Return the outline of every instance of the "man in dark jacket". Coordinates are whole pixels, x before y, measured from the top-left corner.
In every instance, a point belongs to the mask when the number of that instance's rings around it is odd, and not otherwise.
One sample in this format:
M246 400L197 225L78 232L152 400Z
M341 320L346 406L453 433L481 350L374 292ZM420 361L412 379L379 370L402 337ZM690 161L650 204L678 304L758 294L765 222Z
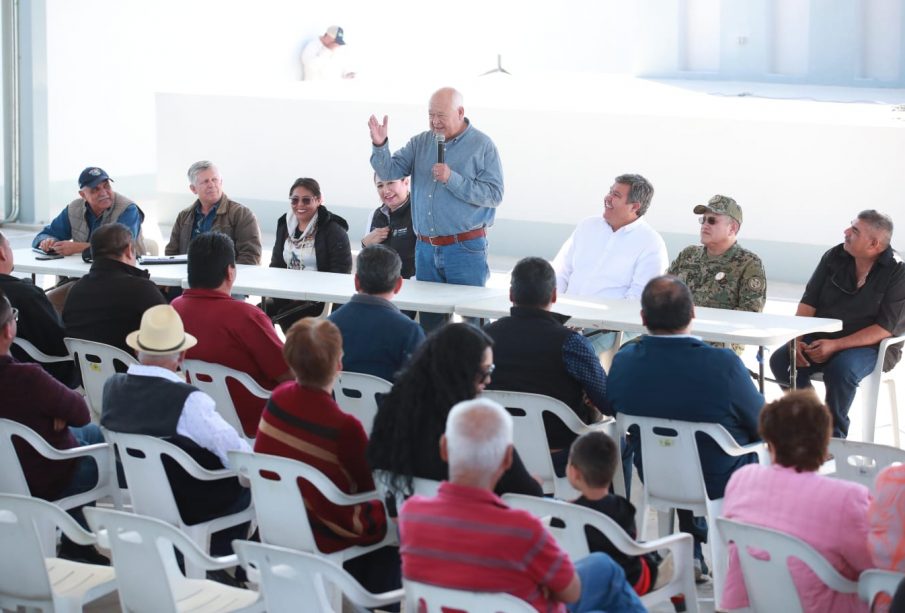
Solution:
M136 267L137 261L132 235L128 227L118 223L104 225L93 233L90 241L93 263L88 274L77 281L68 295L63 311L62 318L67 336L103 343L130 351L125 342L126 335L138 327L143 313L150 307L167 302L156 285L150 281L148 272Z
M12 306L19 310L18 325L18 337L28 341L43 353L54 356L66 356L68 352L63 341L65 334L59 315L43 291L28 280L15 277L11 274L14 268L14 254L8 239L0 232L0 288L4 291ZM44 369L56 379L67 386L74 386L72 361L42 364ZM28 362L33 361L27 354L16 346L12 346L12 353L19 361Z

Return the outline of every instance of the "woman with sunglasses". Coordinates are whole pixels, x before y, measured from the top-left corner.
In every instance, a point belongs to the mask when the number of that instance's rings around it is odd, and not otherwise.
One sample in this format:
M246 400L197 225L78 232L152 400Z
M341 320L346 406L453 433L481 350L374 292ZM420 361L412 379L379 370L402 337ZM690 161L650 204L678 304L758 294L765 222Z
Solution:
M352 268L351 248L347 233L348 225L345 219L329 211L323 206L320 186L314 178L297 178L289 191L289 205L287 213L279 217L271 260L270 267L342 273L349 274ZM277 299L268 299L265 303L265 310L275 323L279 323L285 331L296 321L304 317L318 315L323 309L323 303Z
M468 324L456 323L445 326L433 332L414 354L408 367L398 374L393 388L383 399L374 421L368 447L368 459L372 469L384 470L392 474L389 489L411 494L412 477L416 477L440 481L448 478L448 465L440 458L439 445L450 409L459 402L475 398L490 381L493 370L492 339L481 330ZM518 454L514 452L512 466L501 478L496 488L497 495L508 492L542 496L541 486L527 471Z

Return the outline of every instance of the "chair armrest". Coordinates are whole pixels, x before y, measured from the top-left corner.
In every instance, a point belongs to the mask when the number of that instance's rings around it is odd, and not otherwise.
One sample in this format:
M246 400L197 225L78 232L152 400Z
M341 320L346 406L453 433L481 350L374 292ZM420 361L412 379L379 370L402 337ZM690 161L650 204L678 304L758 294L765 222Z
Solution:
M98 443L89 445L76 447L63 450L56 449L48 444L44 449L38 451L43 457L53 460L70 460L85 456L90 456L100 463L109 459L109 455L111 451L109 443Z
M879 345L877 359L874 370L876 372L882 372L882 369L886 353L889 346L897 343L905 341L905 335L900 335L902 336L889 337L882 340Z

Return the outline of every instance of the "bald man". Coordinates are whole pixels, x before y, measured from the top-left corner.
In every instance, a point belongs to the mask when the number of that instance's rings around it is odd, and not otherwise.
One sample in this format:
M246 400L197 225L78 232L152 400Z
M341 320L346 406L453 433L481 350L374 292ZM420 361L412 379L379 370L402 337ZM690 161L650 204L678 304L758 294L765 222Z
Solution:
M432 95L429 102L429 130L415 136L402 148L391 155L388 143L388 117L379 122L373 114L368 121L373 148L370 162L379 177L390 180L411 176L412 221L417 240L415 258L415 271L417 280L477 286L484 286L488 277L486 229L493 224L496 209L502 200L504 190L501 163L496 147L489 137L474 128L465 114L462 95L454 88L442 88Z

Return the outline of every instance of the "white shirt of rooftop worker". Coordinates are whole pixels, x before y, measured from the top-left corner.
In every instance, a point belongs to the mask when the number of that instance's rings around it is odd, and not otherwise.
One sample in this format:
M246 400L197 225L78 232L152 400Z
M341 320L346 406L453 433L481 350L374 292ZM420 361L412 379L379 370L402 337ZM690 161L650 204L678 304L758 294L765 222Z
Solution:
M287 216L287 238L284 244L283 255L287 268L297 270L317 270L315 248L314 244L316 231L317 215L313 217L299 237L294 236L298 228L298 221L294 214Z

